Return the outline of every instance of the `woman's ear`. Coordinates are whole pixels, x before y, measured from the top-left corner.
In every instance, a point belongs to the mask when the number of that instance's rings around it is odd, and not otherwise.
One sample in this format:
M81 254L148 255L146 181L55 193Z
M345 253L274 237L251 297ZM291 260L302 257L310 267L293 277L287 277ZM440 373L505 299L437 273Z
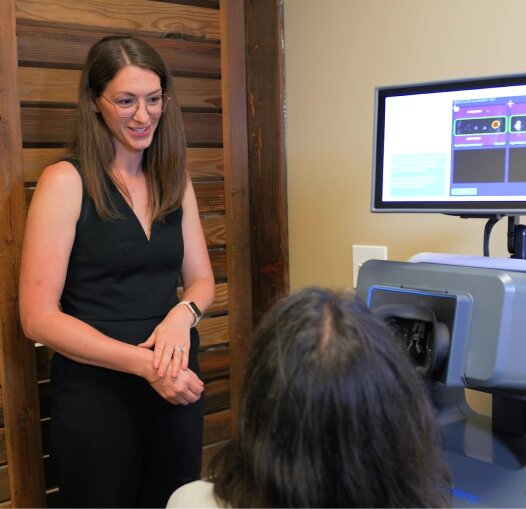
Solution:
M100 111L100 110L97 103L97 98L93 92L94 91L90 91L90 100L91 108L94 112L99 113Z

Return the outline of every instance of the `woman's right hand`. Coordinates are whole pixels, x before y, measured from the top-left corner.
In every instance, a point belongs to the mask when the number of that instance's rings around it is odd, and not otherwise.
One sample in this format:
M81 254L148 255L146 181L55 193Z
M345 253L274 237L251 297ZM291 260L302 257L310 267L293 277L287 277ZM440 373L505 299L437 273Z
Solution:
M153 389L162 397L171 403L185 405L195 402L199 400L204 390L204 382L190 369L180 370L177 377L173 377L169 376L170 371L167 372L168 374L150 383Z

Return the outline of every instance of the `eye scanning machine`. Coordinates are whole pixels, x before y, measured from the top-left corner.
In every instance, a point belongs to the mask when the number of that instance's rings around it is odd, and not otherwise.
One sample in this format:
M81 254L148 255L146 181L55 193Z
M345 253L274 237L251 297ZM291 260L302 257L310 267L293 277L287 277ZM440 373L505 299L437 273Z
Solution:
M356 292L372 310L392 326L401 347L406 349L417 369L428 381L446 441L446 457L453 479L453 506L458 507L526 507L526 260L500 259L435 254L419 254L408 262L369 260L359 270ZM477 413L469 407L465 397L465 388L492 394L492 416L488 417Z

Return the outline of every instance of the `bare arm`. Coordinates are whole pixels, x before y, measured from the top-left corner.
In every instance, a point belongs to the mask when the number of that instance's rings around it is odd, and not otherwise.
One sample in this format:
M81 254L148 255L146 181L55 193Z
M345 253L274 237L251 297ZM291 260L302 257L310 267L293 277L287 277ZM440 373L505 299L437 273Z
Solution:
M215 283L205 239L200 220L197 204L192 184L189 179L183 202L183 215L182 226L185 254L182 267L182 276L184 289L183 300L194 301L203 314L213 302L215 290ZM190 329L195 319L186 306L175 306L158 326L150 337L142 346L150 347L154 345L154 364L158 369L159 376L164 376L171 362L172 368L171 376L177 377L180 369L187 370L190 344ZM183 347L183 352L176 351L179 347Z
M69 258L74 240L76 224L79 216L82 198L82 186L80 177L75 169L67 162L59 162L45 169L37 185L28 214L22 255L20 279L20 318L25 335L32 340L40 342L76 361L134 374L152 381L156 379L156 374L152 367L153 352L108 337L82 321L61 311L59 304L65 280Z

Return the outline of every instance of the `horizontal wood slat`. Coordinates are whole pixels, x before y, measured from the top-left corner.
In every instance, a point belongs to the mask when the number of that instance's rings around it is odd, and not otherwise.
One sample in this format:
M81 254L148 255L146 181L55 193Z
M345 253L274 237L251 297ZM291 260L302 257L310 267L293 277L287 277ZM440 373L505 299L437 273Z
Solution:
M223 148L187 148L187 169L193 179L203 180L218 179L224 179L224 171Z
M228 316L224 315L200 321L196 326L200 335L200 348L208 348L215 345L226 343L228 342Z
M66 69L80 69L91 46L101 38L119 31L119 30L104 31L92 30L67 30L63 27L46 26L38 24L33 24L20 19L17 23L17 40L19 65L24 66L52 67ZM179 75L219 78L221 74L219 43L197 42L180 39L152 37L140 35L141 37L158 51L163 58L172 73Z
M187 144L189 146L207 146L218 147L222 146L223 141L222 124L222 117L221 113L207 112L189 112L183 111L183 119Z
M224 186L222 182L209 182L205 183L195 183L194 188L198 207L201 214L223 213L225 209L225 201Z
M230 380L227 378L207 382L205 385L204 398L205 396L205 412L206 414L224 410L230 408Z
M208 445L213 443L231 438L232 433L231 420L231 409L227 409L221 411L205 415L204 430L204 445Z
M18 80L20 100L24 102L57 103L76 104L78 100L78 90L81 71L48 68L30 67L18 67ZM221 109L221 81L216 79L179 77L174 77L177 99L182 108L194 108Z
M216 180L224 178L223 149L219 148L187 148L187 167L192 179L203 180ZM23 148L24 170L24 177L26 182L36 182L40 176L43 169L50 164L60 159L64 156L65 149L61 148Z
M201 221L207 245L210 246L224 246L226 243L225 218L222 214L221 216L209 216L201 218Z
M21 114L22 136L24 144L63 144L68 142L75 127L77 116L75 107L71 109L42 107L27 107L21 107ZM183 112L183 120L187 145L212 146L220 146L222 142L222 121L220 113L200 112Z
M215 294L214 301L207 311L207 313L226 313L228 309L228 287L226 283L216 283L215 288Z
M227 345L222 346L212 347L200 352L199 356L199 360L201 371L205 380L211 380L219 378L223 378L229 376L230 351Z
M212 266L212 268L216 282L221 282L226 280L227 276L227 270L226 249L213 249L209 251L209 255Z
M126 0L125 7L122 2L108 2L106 0L52 0L16 0L16 18L43 22L71 24L76 26L83 25L91 28L96 27L127 29L129 30L179 34L207 39L220 40L220 22L219 11L192 6L141 0Z

